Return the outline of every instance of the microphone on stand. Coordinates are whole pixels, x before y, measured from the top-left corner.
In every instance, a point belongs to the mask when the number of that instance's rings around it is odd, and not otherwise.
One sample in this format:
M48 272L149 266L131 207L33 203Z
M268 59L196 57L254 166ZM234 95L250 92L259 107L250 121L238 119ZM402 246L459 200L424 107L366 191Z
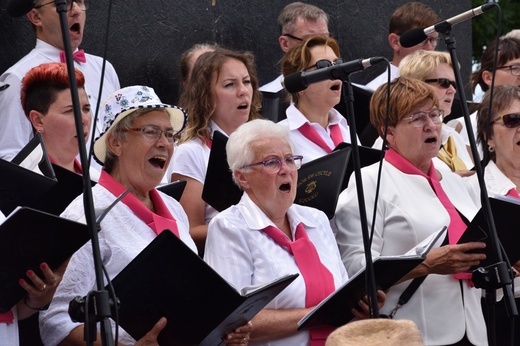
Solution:
M479 15L490 10L497 5L494 3L489 3L484 5L474 8L465 12L443 21L437 23L429 27L425 28L415 28L404 33L400 38L400 45L406 48L412 47L422 42L427 39L429 35L435 32L439 32L441 27L448 25L452 26Z
M298 92L306 89L311 84L327 80L333 80L344 79L351 73L363 70L366 68L385 60L383 57L373 57L366 59L358 59L327 67L308 72L300 71L289 75L283 79L282 83L287 91L290 93Z
M28 13L35 5L35 0L8 0L6 7L7 11L8 14L13 17L19 17L24 15Z

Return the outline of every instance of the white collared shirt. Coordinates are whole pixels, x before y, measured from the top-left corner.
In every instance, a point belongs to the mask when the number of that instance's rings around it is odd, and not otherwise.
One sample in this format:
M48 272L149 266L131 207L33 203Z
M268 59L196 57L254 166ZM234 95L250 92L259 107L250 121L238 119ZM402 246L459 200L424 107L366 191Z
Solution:
M32 125L26 117L21 105L20 98L21 82L26 73L32 68L44 63L60 62L60 50L45 42L38 39L35 48L0 76L0 83L9 84L8 88L0 92L0 105L2 124L0 128L0 158L11 160L29 141L33 136ZM85 89L91 105L92 118L94 118L98 96L102 65L102 58L86 53L86 63L75 62L75 68L79 69L85 76ZM112 93L120 88L118 77L112 65L107 61L103 86L102 103ZM104 119L100 118L97 123L92 125L96 129L96 138L102 130ZM92 165L98 169L101 167L92 159Z
M287 274L300 273L293 256L275 242L261 230L269 225L275 226L245 192L239 203L218 214L209 225L204 258L206 262L238 290L246 286L266 283ZM346 271L341 261L336 243L330 227L329 221L324 213L316 209L293 204L287 212L293 236L297 225L303 223L310 239L316 248L322 263L326 266L333 276L336 289L348 279ZM267 305L265 309L282 309L305 308L305 283L301 275ZM293 336L261 343L250 343L250 345L267 345L271 346L300 345L307 345L309 341L309 335L307 331L302 331Z
M303 164L328 154L328 152L304 136L298 129L305 123L307 123L312 127L331 149L335 148L334 142L332 140L330 134L330 127L335 124L339 125L344 141L351 144L350 130L346 120L338 111L333 108L329 111L329 124L326 130L319 123L312 123L296 108L294 104L291 104L286 112L287 118L277 123L289 127L291 140L294 147L294 155L303 155Z
M366 84L366 88L370 89L374 91L380 86L388 82L388 67L383 73L378 76L368 83ZM390 80L391 82L396 79L399 75L399 69L398 67L393 65L394 64L390 64Z

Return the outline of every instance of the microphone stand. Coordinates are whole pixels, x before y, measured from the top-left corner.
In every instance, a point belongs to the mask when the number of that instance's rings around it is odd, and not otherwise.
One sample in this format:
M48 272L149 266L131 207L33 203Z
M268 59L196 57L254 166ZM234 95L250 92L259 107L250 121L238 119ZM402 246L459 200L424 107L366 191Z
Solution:
M488 331L488 336L491 346L495 345L496 341L494 313L494 305L496 304L496 289L502 287L507 310L509 316L515 316L519 314L512 293L512 283L510 269L503 260L503 258L492 212L484 180L483 169L480 162L475 139L469 115L465 93L456 52L454 35L452 33L452 25L445 21L435 26L435 30L444 36L445 42L451 58L457 86L457 89L461 91L459 96L460 98L464 120L468 134L471 150L475 163L476 172L481 192L482 209L487 222L494 258L497 262L488 267L475 270L472 277L476 287L486 289L486 300L493 308L490 308L490 322L487 327Z
M97 317L101 323L101 336L103 345L113 345L112 331L109 319L111 315L110 302L108 291L104 290L103 272L96 226L96 222L92 194L88 160L83 132L78 91L75 72L68 25L66 0L55 0L56 10L59 16L63 43L70 86L79 151L81 164L83 168L83 197L85 216L87 225L91 238L93 253L97 287L98 291L95 294L95 310ZM88 330L90 326L95 326L95 322L91 321L85 321L85 341L90 345L95 338L96 334ZM91 341L91 336L95 336Z
M351 139L352 157L354 165L354 172L356 180L356 184L359 209L365 256L366 266L365 272L366 278L366 289L368 298L370 315L371 318L379 318L379 312L377 300L377 291L371 253L371 246L369 237L367 217L362 180L359 148L357 140L354 105L354 95L352 85L350 79L350 72L342 77L343 86L342 90L347 110L347 117Z

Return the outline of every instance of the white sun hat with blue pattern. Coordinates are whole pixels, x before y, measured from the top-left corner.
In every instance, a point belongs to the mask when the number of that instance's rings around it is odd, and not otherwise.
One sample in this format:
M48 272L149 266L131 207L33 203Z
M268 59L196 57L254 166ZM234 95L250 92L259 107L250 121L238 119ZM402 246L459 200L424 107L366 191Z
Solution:
M106 143L107 135L114 127L117 123L137 109L150 108L162 108L166 109L170 116L171 125L175 133L181 132L186 125L187 119L187 114L184 109L177 106L162 103L153 88L145 86L130 86L118 90L108 97L104 104L102 111L104 126L100 137L95 140L94 149L94 158L102 165L104 165L106 154Z

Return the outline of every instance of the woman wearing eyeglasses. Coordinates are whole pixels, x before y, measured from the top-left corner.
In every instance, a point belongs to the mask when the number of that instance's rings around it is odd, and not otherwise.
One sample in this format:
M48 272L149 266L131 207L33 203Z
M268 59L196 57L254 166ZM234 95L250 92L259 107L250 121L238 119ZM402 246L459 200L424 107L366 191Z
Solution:
M403 58L399 66L399 70L400 76L414 78L418 79L427 83L434 89L437 95L439 103L439 107L443 112L445 117L450 116L454 98L457 91L451 58L447 52L427 51L420 50L413 53ZM473 167L473 161L469 149L463 137L456 130L449 126L442 124L441 133L441 146L438 154L434 161L436 168L444 170L450 170L462 176L472 175L474 172L469 170Z
M351 142L349 127L346 120L334 107L341 99L342 82L338 80L328 80L312 84L303 91L291 94L292 103L286 111L286 118L279 123L289 127L296 154L302 154L304 163L314 160L331 152L341 142ZM337 41L328 36L321 35L319 36L312 36L297 44L287 52L282 61L282 72L284 76L301 71L312 71L344 62L339 57L340 53Z
M449 171L437 170L432 160L438 153L441 141L442 112L435 91L427 84L416 79L400 77L389 85L385 84L378 88L372 97L370 105L370 121L383 137L387 110L388 86L390 90L389 126L386 137L389 145L382 166L380 186L378 182L379 163L362 168L363 186L368 228L374 230L371 248L373 257L401 255L416 247L419 243L446 226L449 244L431 250L424 261L387 292L387 299L381 313L387 315L397 307L394 319L409 319L417 324L422 335L425 345L487 345L486 328L480 304L481 291L472 287L464 274L471 266L478 265L485 255L469 251L483 248L486 244L479 242L457 244L458 239L478 210L471 197L461 177ZM359 211L358 194L355 178L351 178L347 189L340 195L335 215L336 225L338 229L337 240L344 264L350 276L365 266L365 258ZM413 278L425 278L413 292L407 303L401 304L402 294L412 284Z
M520 85L499 85L494 88L493 101L490 115L490 91L486 92L477 112L477 141L481 146L484 156L483 165L485 165L484 174L484 179L487 191L489 197L502 196L508 196L520 199ZM511 333L511 318L508 317L503 299L495 304L495 310L497 345L509 345ZM466 179L471 192L477 205L481 205L480 188L476 174ZM520 309L520 278L514 281L516 304ZM515 317L514 328L516 342L520 336L520 322ZM520 270L520 263L516 263L515 268ZM488 307L483 300L483 308ZM489 138L487 133L489 125Z
M218 131L227 136L234 132L238 126L252 119L259 118L260 96L253 56L247 52L239 52L221 48L217 48L214 52L208 52L200 56L194 65L186 96L186 106L189 116L187 127L172 159L171 166L171 181L182 180L188 181L180 202L189 217L190 227L190 233L198 247L199 253L203 254L207 231L207 224L218 213L201 198L204 185L214 131Z
M520 85L520 40L513 37L505 37L498 40L498 57L496 63L497 67L495 77L494 86L503 85ZM473 91L479 85L484 92L490 89L492 82L493 69L495 65L495 59L496 41L493 41L487 48L482 55L480 65L480 69L472 73L470 81ZM465 119L459 118L452 120L447 124L457 129L465 139L468 145L469 141L467 131L464 120ZM473 132L476 139L477 136L477 113L475 112L470 115ZM482 158L483 152L479 152Z
M240 126L230 137L226 148L227 158L235 183L245 192L239 203L218 214L210 223L204 259L221 275L236 288L265 283L287 274L300 273L299 277L272 301L251 321L254 328L251 337L251 345L310 345L322 345L332 329L326 328L310 331L297 331L297 322L326 297L347 280L347 274L339 256L338 249L327 216L319 210L294 204L297 184L297 171L301 165L302 157L294 153L287 128L266 120L254 120ZM361 311L355 311L356 316L363 317ZM384 296L381 291L378 299L383 300Z
M99 235L100 255L109 277L113 278L151 242L160 232L171 231L196 253L196 247L190 236L188 219L180 204L176 200L154 189L163 177L174 149L175 136L184 129L187 116L183 109L162 103L153 89L143 86L131 86L119 90L112 94L103 106L105 125L102 135L96 141L94 147L95 159L104 167L97 185L92 188L93 201L96 208L106 208L127 190L131 191L115 205L101 222ZM71 257L61 283L48 310L40 316L41 337L46 345L56 345L62 342L71 345L83 345L84 324L71 321L68 311L69 302L77 296L86 296L88 292L96 288L96 277L93 264L92 247L89 241ZM78 196L60 216L82 222L85 218L83 196ZM137 344L156 344L156 337L168 322L162 317ZM121 328L119 333L121 345L135 345L136 341ZM248 335L244 333L237 335L240 341Z

